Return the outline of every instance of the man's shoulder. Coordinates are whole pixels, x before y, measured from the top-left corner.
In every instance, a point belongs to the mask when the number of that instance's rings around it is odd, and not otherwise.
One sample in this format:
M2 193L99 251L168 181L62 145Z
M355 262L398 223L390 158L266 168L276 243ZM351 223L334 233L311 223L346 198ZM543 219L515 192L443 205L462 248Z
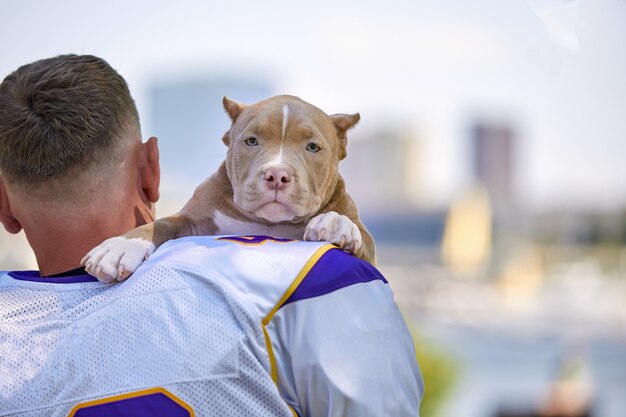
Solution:
M243 268L251 264L279 264L285 266L296 266L302 262L310 259L317 252L327 250L333 246L322 242L307 242L268 236L256 236L200 236L186 237L169 241L164 244L149 258L149 262L165 262L191 266L209 262L213 267L217 267L221 264L226 264L235 269Z
M284 305L298 301L318 297L356 284L373 282L377 282L387 284L387 280L373 265L346 252L338 248L334 248L324 253L320 258L310 265L303 275L302 280L286 300Z
M284 294L311 269L322 256L335 247L329 244L320 242L304 242L265 236L208 236L204 237L187 237L170 241L160 247L148 259L134 274L136 279L144 275L166 275L178 280L184 286L190 285L217 288L241 301L258 307L260 313L267 313L282 299Z
M386 282L383 276L370 264L343 251L335 246L322 242L308 242L265 236L210 236L206 237L188 237L169 241L156 251L143 266L144 270L155 267L166 267L192 274L200 281L220 285L260 306L263 311L267 312L293 302L321 296L355 284L374 281Z

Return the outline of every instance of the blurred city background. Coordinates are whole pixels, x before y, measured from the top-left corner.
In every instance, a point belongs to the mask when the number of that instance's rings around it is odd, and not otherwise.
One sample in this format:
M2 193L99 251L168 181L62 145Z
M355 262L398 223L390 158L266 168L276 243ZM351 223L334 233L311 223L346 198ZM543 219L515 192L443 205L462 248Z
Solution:
M270 0L262 2L166 1L0 1L0 77L33 60L63 53L91 53L105 58L127 79L140 111L144 137L159 136L162 162L162 195L158 215L176 213L202 179L215 170L226 154L220 137L230 124L220 104L224 95L247 104L281 92L296 95L330 113L361 112L362 120L349 136L348 156L340 169L377 243L380 270L388 277L414 338L427 389L422 411L423 417L570 416L625 417L626 405L626 0L393 1L293 2ZM36 263L23 236L0 232L0 269L36 269Z

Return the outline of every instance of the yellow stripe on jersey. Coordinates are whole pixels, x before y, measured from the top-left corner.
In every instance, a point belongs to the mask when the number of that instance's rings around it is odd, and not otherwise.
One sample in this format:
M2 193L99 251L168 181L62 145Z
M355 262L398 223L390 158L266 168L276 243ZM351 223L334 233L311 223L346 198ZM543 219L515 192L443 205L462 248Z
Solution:
M74 417L77 412L86 408L121 401L160 393L164 395L189 413L189 417L195 417L194 410L184 401L165 389L160 387L152 388L113 396L87 402L81 403L73 407L68 417Z
M332 249L336 248L336 246L328 244L321 247L314 253L301 270L289 287L269 313L262 319L262 327L264 334L270 362L272 379L278 386L277 366L270 338L268 333L266 327L276 313L295 291L313 267L326 252ZM296 413L290 405L289 407L295 417L297 417Z

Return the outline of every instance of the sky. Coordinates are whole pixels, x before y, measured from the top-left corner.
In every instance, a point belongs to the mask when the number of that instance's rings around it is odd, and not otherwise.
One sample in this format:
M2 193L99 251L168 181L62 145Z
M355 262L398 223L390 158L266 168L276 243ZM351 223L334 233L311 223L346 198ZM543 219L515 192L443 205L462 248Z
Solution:
M169 79L230 74L268 79L276 92L297 95L330 113L359 111L363 119L351 137L390 125L416 132L423 154L415 172L422 177L423 194L432 206L446 206L470 181L466 129L474 118L503 120L515 127L519 139L515 159L515 186L524 205L534 210L571 207L598 210L613 210L626 206L626 37L626 0L561 0L391 1L296 2L280 1L126 1L88 2L72 0L40 1L0 1L0 77L33 60L64 53L87 53L102 56L127 79L140 111L146 137L160 133L151 131L149 91L153 83ZM221 112L220 102L215 104L215 112Z

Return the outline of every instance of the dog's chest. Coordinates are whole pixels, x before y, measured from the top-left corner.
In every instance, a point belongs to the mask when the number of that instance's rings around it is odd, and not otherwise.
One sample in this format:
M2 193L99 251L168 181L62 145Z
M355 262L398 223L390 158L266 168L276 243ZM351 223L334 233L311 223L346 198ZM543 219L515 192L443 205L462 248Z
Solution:
M213 220L217 229L215 234L220 234L227 235L231 234L244 235L263 235L287 238L301 240L303 237L305 225L293 224L282 224L270 225L236 219L225 214L220 211L215 211Z

